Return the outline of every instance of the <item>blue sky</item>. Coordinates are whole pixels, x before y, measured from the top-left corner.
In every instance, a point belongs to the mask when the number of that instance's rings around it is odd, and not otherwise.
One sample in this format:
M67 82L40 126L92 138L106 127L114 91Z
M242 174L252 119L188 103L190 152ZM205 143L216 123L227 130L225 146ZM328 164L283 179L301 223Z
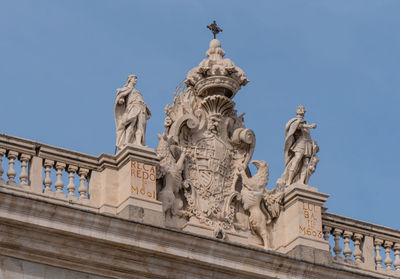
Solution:
M187 72L204 58L211 36L205 26L215 19L224 30L219 37L227 56L246 72L250 83L235 96L238 113L245 112L245 124L254 131L257 137L257 144L253 159L266 160L270 167L270 189L284 169L283 147L285 122L294 116L297 105L302 104L307 108L306 120L319 126L311 133L320 146L320 162L310 184L331 195L327 203L330 212L400 229L398 202L400 195L399 164L400 60L400 0L337 0L193 1L71 0L67 1L19 0L10 1L0 0L0 132L95 155L114 152L115 132L113 110L115 90L123 85L128 74L138 74L138 87L153 113L148 123L147 144L155 149L157 143L157 133L163 133L164 106L172 101L174 89L185 77Z

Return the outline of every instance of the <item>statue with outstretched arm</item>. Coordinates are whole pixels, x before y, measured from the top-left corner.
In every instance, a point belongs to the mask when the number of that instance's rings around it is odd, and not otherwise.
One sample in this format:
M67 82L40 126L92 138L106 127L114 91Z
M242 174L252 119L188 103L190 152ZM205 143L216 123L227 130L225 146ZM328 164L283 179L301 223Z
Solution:
M281 184L286 186L294 183L307 184L311 174L310 170L312 170L310 163L313 162L318 162L316 155L319 149L317 143L312 140L310 133L310 129L316 128L316 124L308 125L304 117L306 111L304 106L298 106L296 113L296 117L288 121L285 128L285 136L286 136L284 145L285 163L285 170L278 182ZM316 163L313 169L315 172ZM312 157L316 157L312 161Z

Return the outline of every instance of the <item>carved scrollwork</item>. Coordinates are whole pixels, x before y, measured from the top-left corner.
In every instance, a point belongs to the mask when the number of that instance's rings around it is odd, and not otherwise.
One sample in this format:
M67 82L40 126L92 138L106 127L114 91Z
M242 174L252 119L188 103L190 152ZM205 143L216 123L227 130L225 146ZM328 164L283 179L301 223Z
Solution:
M181 133L183 127L185 126L191 130L195 130L199 127L199 123L200 124L198 120L195 116L190 114L187 114L182 116L172 125L169 133L171 137L176 141L174 142L179 142L179 136Z
M239 144L243 142L247 144L254 144L255 142L255 136L253 131L248 129L240 128L239 128L235 130L234 131L231 139L235 144Z

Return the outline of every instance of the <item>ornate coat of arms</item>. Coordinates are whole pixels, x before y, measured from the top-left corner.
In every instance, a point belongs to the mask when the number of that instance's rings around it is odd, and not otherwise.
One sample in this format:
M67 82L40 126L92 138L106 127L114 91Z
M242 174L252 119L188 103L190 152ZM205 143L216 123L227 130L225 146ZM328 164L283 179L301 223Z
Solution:
M278 216L283 194L278 188L271 191L266 190L268 179L268 165L263 161L253 161L259 172L252 177L248 168L255 146L254 132L243 125L243 115L238 116L232 99L240 88L248 82L245 73L229 59L223 59L225 53L217 39L210 41L210 49L206 52L207 58L188 73L184 87L176 93L172 104L165 107L166 118L164 123L165 129L158 146L157 152L161 159L159 181L162 182L159 198L163 203L167 225L184 229L193 226L212 231L215 237L223 238L227 235L255 235L264 246L268 247L267 225Z

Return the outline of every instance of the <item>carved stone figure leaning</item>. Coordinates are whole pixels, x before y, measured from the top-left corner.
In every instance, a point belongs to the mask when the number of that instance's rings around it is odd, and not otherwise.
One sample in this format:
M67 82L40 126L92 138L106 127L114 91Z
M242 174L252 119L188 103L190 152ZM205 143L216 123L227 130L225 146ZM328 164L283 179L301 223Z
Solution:
M150 118L151 114L150 110L144 102L141 94L135 87L137 80L136 75L129 75L123 88L117 89L116 99L114 111L115 112L116 132L116 147L120 150L125 146L130 143L142 146L146 145L145 144L146 121Z
M263 242L265 248L268 248L268 242L267 221L270 222L270 220L267 220L267 216L262 212L261 206L266 190L266 185L268 184L269 170L268 166L265 161L261 161L253 160L252 162L257 168L259 172L253 176L249 178L243 169L238 169L238 175L242 178L243 186L241 192L241 196L243 204L244 209L249 211L250 215L249 217L250 227L258 236L262 238Z
M278 181L277 185L289 185L294 183L307 184L311 175L314 171L319 160L316 154L319 150L317 143L311 139L310 130L312 128L316 128L316 124L308 125L304 119L304 115L306 111L304 106L299 105L296 111L296 117L288 121L285 128L285 133L286 137L284 146L285 162L285 170L281 177Z
M165 135L158 135L160 141L156 151L161 160L160 163L160 170L158 173L158 179L163 178L163 187L158 196L158 198L163 204L163 210L165 214L168 210L171 215L175 215L179 216L182 215L181 209L184 204L177 194L182 187L182 173L186 157L186 152L176 145Z

